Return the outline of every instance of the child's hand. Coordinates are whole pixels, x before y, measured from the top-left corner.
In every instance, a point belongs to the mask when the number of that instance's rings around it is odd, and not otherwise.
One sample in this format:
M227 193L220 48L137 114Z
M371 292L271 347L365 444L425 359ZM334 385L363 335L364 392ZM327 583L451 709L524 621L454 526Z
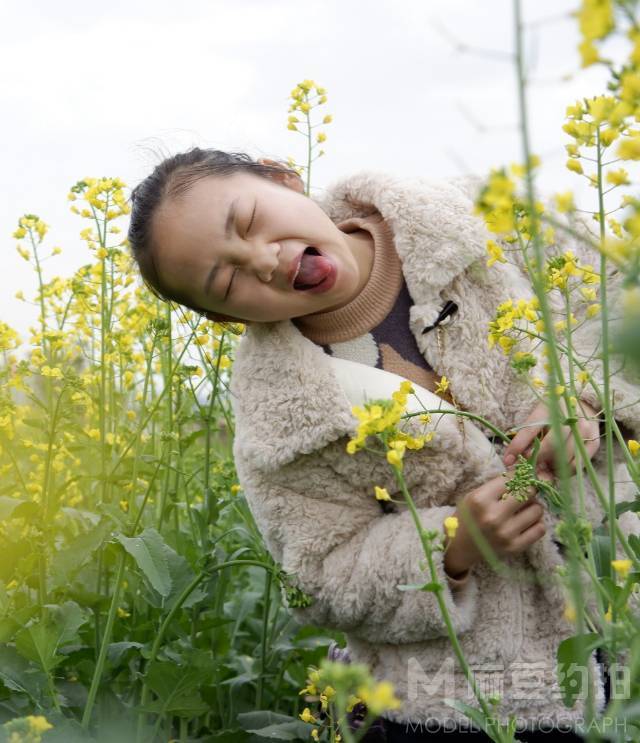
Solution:
M506 479L501 475L490 480L466 494L454 514L459 519L459 525L452 540L445 538L446 550L444 560L445 573L455 578L460 578L475 564L483 559L483 555L461 511L464 503L464 510L489 545L494 554L500 557L519 553L525 550L532 544L542 538L546 531L543 519L544 507L537 497L537 490L533 485L529 488L526 501L522 502L507 494ZM549 479L543 476L539 479ZM508 473L513 476L512 470Z
M504 465L509 466L515 462L519 453L527 458L531 455L533 441L543 429L547 429L541 442L536 464L537 471L547 472L555 475L557 470L553 448L553 437L550 428L550 415L546 405L543 401L535 407L525 422L525 427L520 429L505 450L503 457ZM576 407L577 424L580 435L585 443L585 448L591 460L600 447L599 424L596 411L584 401L579 401ZM562 430L565 438L565 446L572 474L576 473L574 440L569 426L563 426Z

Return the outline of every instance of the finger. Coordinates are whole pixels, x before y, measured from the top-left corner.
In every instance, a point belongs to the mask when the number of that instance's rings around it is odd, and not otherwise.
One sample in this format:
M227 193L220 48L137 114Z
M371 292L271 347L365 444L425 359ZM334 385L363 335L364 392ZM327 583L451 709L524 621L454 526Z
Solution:
M508 468L506 471L486 482L483 487L485 490L488 500L493 501L504 501L507 494L508 494L506 484L515 474L515 468Z
M506 481L504 491L499 497L499 501L501 509L502 517L506 519L510 517L519 511L524 507L535 501L537 498L538 489L534 484L519 492L518 497L514 496L506 489ZM510 478L504 478L507 480Z
M553 473L557 473L558 467L558 460L553 433L551 430L542 440L537 460L537 465L543 469L549 470ZM573 438L571 434L571 429L567 426L563 426L561 429L564 439L562 445L569 459L574 456Z
M585 442L585 448L588 456L591 461L595 455L600 447L600 443L599 438L593 441L589 441ZM574 452L574 456L571 461L570 464L574 472L576 471L576 455ZM584 467L584 461L583 464Z
M550 483L554 481L555 479L554 473L545 468L541 468L536 474L537 478Z
M519 454L523 453L532 443L535 438L544 427L544 421L537 423L532 423L520 429L506 448L503 454L503 463L508 466L515 462Z
M512 552L516 553L520 553L532 544L542 538L546 532L546 527L542 518L540 519L514 539L512 543Z
M521 533L544 517L544 509L540 503L531 501L517 512L509 525L514 536Z

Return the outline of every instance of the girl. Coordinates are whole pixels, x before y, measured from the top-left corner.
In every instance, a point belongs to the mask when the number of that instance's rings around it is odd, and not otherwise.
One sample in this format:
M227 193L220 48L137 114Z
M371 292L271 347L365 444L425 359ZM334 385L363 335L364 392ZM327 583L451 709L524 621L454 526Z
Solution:
M474 704L474 697L454 658L435 596L430 592L398 590L397 585L425 582L419 537L386 460L364 451L349 455L345 446L358 424L350 409L368 398L389 397L402 379L411 380L420 400L475 412L504 430L527 423L503 452L485 428L459 416L440 415L436 436L425 448L406 453L403 471L424 527L442 532L444 519L466 511L509 571L497 573L483 561L463 517L445 552L433 552L439 582L462 648L485 694L499 693L501 721L515 714L521 741L574 727L585 717L585 697L569 710L559 696L555 651L559 642L576 631L564 613L566 596L556 574L564 562L554 529L556 518L531 491L525 504L503 496L513 456L527 452L538 434L545 434L546 409L501 353L487 348L487 327L501 301L532 297L530 284L519 262L486 268L486 228L472 213L478 182L469 177L437 181L394 177L377 171L363 171L333 182L321 197L306 197L299 175L274 160L196 148L165 160L133 192L129 241L145 282L153 292L215 320L245 322L248 329L237 350L231 387L236 424L234 455L240 482L271 554L314 600L310 607L291 609L298 620L346 632L350 659L367 663L375 677L392 681L403 706L381 718L382 738L389 741L436 740L438 731L468 725L467 718L444 703L447 696ZM579 431L600 475L606 462L599 452L598 399L588 386L583 389ZM639 439L638 388L620 375L613 378L617 421ZM575 349L587 358L599 341L597 321L582 325L574 338ZM550 479L555 467L549 433L542 440L538 476ZM585 514L596 526L604 515L588 483L585 498ZM599 709L607 701L600 666L589 658ZM638 531L637 517L627 511L620 519L624 532ZM374 486L386 488L396 502L376 501ZM627 480L621 453L616 451L616 480ZM621 483L615 496L624 501L634 490ZM585 262L596 263L577 243L572 250ZM600 363L591 360L591 373L601 381ZM407 431L423 432L414 417ZM568 428L567 450L574 465Z

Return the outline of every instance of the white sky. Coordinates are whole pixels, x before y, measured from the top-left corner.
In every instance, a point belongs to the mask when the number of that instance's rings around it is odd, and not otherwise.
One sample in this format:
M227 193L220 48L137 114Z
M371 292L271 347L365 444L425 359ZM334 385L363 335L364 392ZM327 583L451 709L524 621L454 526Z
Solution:
M444 177L465 172L488 173L489 168L520 160L514 66L492 52L511 52L513 40L512 2L508 0L190 0L111 0L103 4L84 0L1 0L0 9L0 113L4 145L0 178L0 236L4 258L0 281L0 317L25 336L37 316L36 304L17 301L13 294L21 288L29 300L35 296L36 278L32 268L17 254L12 234L22 213L36 213L51 226L45 246L59 245L64 252L45 264L46 278L69 275L90 257L77 232L88 224L69 211L68 188L83 176L119 176L131 187L149 173L162 153L171 154L194 145L244 151L255 157L294 158L304 164L307 139L286 129L290 90L306 77L327 88L328 102L314 111L314 121L331 112L335 121L326 127L325 155L312 165L312 185L319 187L365 167L399 174ZM530 115L534 151L543 157L542 187L552 192L574 188L580 205L593 209L593 191L565 169L564 143L571 141L561 130L566 106L580 96L604 93L604 73L595 67L579 71L577 21L569 16L579 0L524 0L531 70ZM455 41L484 52L462 52Z

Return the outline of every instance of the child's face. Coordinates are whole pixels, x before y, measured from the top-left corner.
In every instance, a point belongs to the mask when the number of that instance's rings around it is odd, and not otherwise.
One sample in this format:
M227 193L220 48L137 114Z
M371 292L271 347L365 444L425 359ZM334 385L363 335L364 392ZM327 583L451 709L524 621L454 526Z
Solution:
M182 292L201 308L241 321L270 322L336 309L355 297L361 272L353 236L338 229L323 210L302 192L302 183L299 178L286 174L283 168L282 177L277 173L278 182L250 173L236 173L225 178L209 177L196 181L184 195L161 205L153 220L154 261L162 282L168 288ZM305 258L308 278L327 277L315 288L295 289L293 278L303 253L307 247L315 248L324 259ZM231 205L235 206L235 216L226 235L225 229ZM205 282L214 265L219 266L206 291Z

